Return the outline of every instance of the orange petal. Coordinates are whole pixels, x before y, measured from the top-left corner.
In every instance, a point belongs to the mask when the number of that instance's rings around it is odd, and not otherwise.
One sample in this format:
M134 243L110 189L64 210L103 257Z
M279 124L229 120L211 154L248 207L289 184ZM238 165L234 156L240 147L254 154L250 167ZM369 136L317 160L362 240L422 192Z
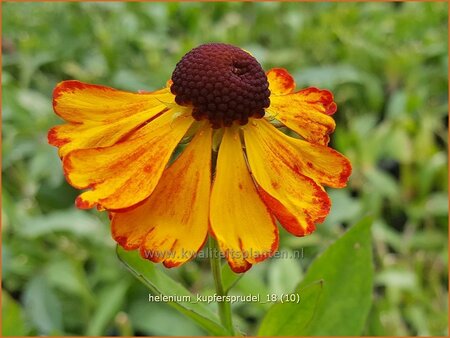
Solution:
M278 247L278 230L271 215L258 195L253 181L246 165L239 134L238 127L226 128L219 151L215 178L212 191L210 217L211 229L234 272L243 272L249 269L252 264L263 260L270 256Z
M64 157L69 152L76 149L83 149L101 147L107 147L115 144L146 122L150 120L167 109L165 106L160 104L152 108L142 111L130 116L107 123L103 122L97 122L87 121L82 124L68 124L57 126L51 129L48 134L48 139L49 143L60 148L59 153L60 157Z
M189 116L180 116L174 119L172 110L164 114L143 127L128 140L110 147L74 150L63 159L63 164L67 180L75 187L81 189L90 188L92 189L83 193L76 199L77 206L81 208L90 208L98 204L107 209L120 209L129 207L143 200L152 193L175 147L191 125L194 120Z
M285 95L290 93L294 91L296 85L294 80L292 76L288 72L288 71L282 68L274 68L269 70L266 74L268 79L269 85L269 89L272 95Z
M302 161L297 148L293 147L283 138L278 136L276 128L264 120L254 120L245 127L244 134L248 159L252 173L258 185L258 190L265 203L286 229L294 235L301 236L309 234L315 230L315 224L323 222L330 209L330 201L325 191L312 179L301 173Z
M59 83L54 90L53 95L53 106L55 113L68 122L79 123L86 123L86 121L99 122L111 122L137 113L146 111L164 103L174 104L174 96L167 88L151 93L133 93L119 90L104 86L93 85L72 80Z
M297 155L299 168L301 173L313 179L317 182L321 184L335 188L340 188L345 187L350 175L351 175L352 169L350 161L344 156L333 149L326 146L315 144L289 137L276 129L277 133L283 135L285 140L291 145L294 150L294 154Z
M143 204L124 212L117 212L113 214L112 223L112 232L114 239L127 250L140 248L141 254L144 258L157 262L164 262L165 266L170 267L177 266L192 258L202 246L207 236L211 179L211 144L212 130L209 125L205 125L171 166L165 171L151 196Z
M275 140L274 146L285 147L290 151L289 157L300 173L312 179L318 183L335 188L340 188L345 187L352 170L350 161L344 156L330 147L317 144L310 143L306 141L287 136L287 135L266 123L260 127L267 136Z
M336 111L336 105L333 101L333 95L328 91L311 87L291 94L278 96L274 95L270 95L270 106L267 110L269 114L279 120L289 128L293 130L310 142L327 145L329 141L329 134L333 132L335 127L334 119L329 116Z

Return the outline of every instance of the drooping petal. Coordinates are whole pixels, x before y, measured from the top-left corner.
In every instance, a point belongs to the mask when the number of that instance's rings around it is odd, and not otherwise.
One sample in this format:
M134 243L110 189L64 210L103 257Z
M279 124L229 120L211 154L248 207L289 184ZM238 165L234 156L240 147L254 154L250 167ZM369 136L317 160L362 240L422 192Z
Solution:
M335 188L340 188L345 187L351 173L352 169L350 161L340 153L329 147L317 144L313 144L308 142L290 137L275 129L274 136L282 138L291 145L297 158L300 172L305 175L313 179L317 182L321 184Z
M70 184L79 189L91 189L81 194L77 199L76 203L79 208L90 208L98 204L105 208L110 210L127 208L140 202L151 194L159 180L165 167L168 162L173 151L194 120L189 116L184 115L174 118L172 110L164 114L138 130L130 139L109 147L75 150L64 156L63 162L66 177Z
M322 223L330 209L330 201L325 191L313 179L306 176L301 172L303 160L297 149L277 134L277 129L265 120L254 120L247 125L244 130L245 143L249 162L252 174L258 185L258 190L262 198L271 211L285 228L294 235L301 236L309 234L314 231L316 223Z
M289 155L299 172L304 175L312 179L318 183L335 188L340 188L345 187L351 173L352 169L350 161L344 156L335 150L326 146L315 144L288 136L282 132L266 123L261 126L262 133L264 133L264 137L270 137L280 143L285 144L281 147L287 147L291 154ZM274 143L273 146L280 146Z
M205 125L196 135L192 141L170 167L166 169L152 195L143 203L136 207L124 212L117 212L113 214L112 223L112 233L115 240L127 250L140 248L141 255L145 258L157 262L164 262L164 266L171 267L180 265L193 257L202 246L206 238L208 230L209 203L211 179L211 142L212 130L209 125Z
M63 157L72 150L111 146L118 142L143 124L150 120L167 109L165 106L160 104L154 107L123 118L108 123L87 121L83 124L73 123L57 126L51 129L48 134L48 139L49 143L60 148L59 153L60 157Z
M310 142L327 145L329 141L329 134L333 132L335 127L334 119L329 116L336 111L336 105L333 100L331 92L312 87L297 92L286 95L270 95L270 106L267 110L269 114L279 120L289 128L293 130Z
M174 103L174 97L167 88L155 92L147 93L133 93L119 90L104 86L88 84L73 80L60 82L53 91L53 106L55 113L67 121L75 123L98 122L111 122L131 115L149 110L163 103Z
M288 72L288 71L282 68L274 68L269 70L266 74L268 79L269 85L269 89L272 95L285 95L290 93L294 91L295 87L295 82L292 76Z
M252 264L263 260L271 255L278 246L278 230L271 215L257 193L255 186L247 167L242 149L238 127L226 128L219 150L215 179L213 185L211 200L210 221L212 230L233 271L238 272L243 272L249 269Z

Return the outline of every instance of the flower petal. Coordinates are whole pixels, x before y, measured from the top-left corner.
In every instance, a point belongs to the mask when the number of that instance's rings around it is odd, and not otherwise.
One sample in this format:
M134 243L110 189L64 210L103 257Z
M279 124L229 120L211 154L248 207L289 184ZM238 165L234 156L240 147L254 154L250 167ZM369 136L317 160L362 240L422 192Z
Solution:
M82 124L68 124L57 126L51 129L48 134L48 139L49 143L60 148L59 153L60 157L63 157L72 150L111 146L115 144L146 122L150 120L167 109L165 106L160 104L154 107L124 118L113 121L108 123L87 121Z
M59 83L54 90L53 95L53 106L55 113L68 122L79 123L85 123L86 121L101 122L110 122L141 112L151 109L166 102L170 104L174 102L174 96L167 88L151 93L134 93L123 91L108 87L84 83L77 81L72 80Z
M264 120L254 120L245 127L244 131L245 143L249 162L252 173L258 185L258 190L263 200L282 225L294 235L301 236L309 234L315 230L315 223L323 222L330 209L330 201L325 191L312 179L301 173L301 154L283 138L279 137L276 128Z
M211 146L212 130L209 125L205 125L198 133L182 153L164 173L153 193L146 201L135 208L122 212L114 212L111 226L114 239L123 247L130 250L140 248L141 254L144 258L157 262L164 262L164 266L171 267L180 265L193 257L202 246L206 238L208 231L209 204L211 180Z
M180 116L174 119L172 110L164 114L143 127L128 140L110 147L74 150L63 159L63 165L67 179L72 186L81 189L90 188L92 189L83 193L77 198L76 204L80 208L90 208L98 204L105 208L110 210L126 208L142 201L151 194L160 178L165 167L173 151L194 120L189 116Z
M271 95L285 95L290 93L294 91L296 85L294 80L292 76L288 72L288 71L282 68L271 68L266 74L268 79L269 85L269 90L271 91Z
M267 110L269 114L279 120L289 128L293 130L310 142L327 145L329 141L329 134L333 132L335 127L334 119L329 116L336 111L336 105L333 101L333 95L328 91L312 87L287 95L270 95L270 106Z
M233 271L238 272L243 272L249 269L252 264L263 260L271 255L278 246L278 230L271 215L259 197L247 167L242 149L238 127L226 128L219 150L216 172L211 198L210 222L212 230Z
M335 188L340 188L345 187L351 173L352 169L350 161L344 156L330 147L314 144L301 140L290 137L277 130L276 131L277 137L284 138L285 141L291 145L297 158L297 162L301 173L313 179L317 182L321 184Z
M315 144L288 136L276 128L268 127L270 125L264 124L261 128L271 137L281 143L285 144L281 147L287 147L291 153L290 157L300 173L312 179L318 183L335 188L340 188L345 187L352 170L350 161L343 155L331 148L323 145Z

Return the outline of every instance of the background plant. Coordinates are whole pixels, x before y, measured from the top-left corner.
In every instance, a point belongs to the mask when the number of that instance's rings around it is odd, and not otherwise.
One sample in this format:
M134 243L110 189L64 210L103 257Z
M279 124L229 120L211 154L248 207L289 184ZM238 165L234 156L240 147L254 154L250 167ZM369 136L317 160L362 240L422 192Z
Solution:
M147 303L147 289L124 270L117 258L104 213L77 211L72 204L77 194L64 180L55 149L46 144L46 131L60 122L51 110L51 91L58 81L74 79L131 90L160 88L168 78L180 57L194 46L209 41L227 42L251 51L264 67L285 67L293 74L299 87L316 86L333 90L339 108L336 114L337 129L332 138L332 146L351 158L354 170L348 189L329 191L333 201L332 213L312 236L297 239L281 232L281 251L303 253L298 259L273 259L252 268L235 286L234 293L285 293L294 290L318 255L362 217L369 214L373 218L372 237L375 272L371 306L362 333L368 335L447 335L448 322L448 240L447 155L448 84L447 3L275 3L3 3L2 116L3 163L2 212L2 307L4 335L66 334L71 335L197 335L206 332L164 303ZM214 289L207 260L199 259L192 263L166 272L194 292L211 293ZM271 304L240 303L233 305L235 321L244 332L255 334Z

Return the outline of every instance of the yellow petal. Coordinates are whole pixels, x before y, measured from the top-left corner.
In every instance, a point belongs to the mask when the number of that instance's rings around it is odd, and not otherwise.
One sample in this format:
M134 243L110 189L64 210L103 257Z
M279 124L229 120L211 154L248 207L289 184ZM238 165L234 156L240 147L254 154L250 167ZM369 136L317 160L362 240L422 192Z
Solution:
M216 172L211 198L210 222L212 230L233 271L238 272L243 272L249 269L252 264L263 260L271 255L278 246L278 230L271 215L257 193L254 183L247 168L237 127L226 128L219 150Z
M137 113L146 111L164 103L174 103L174 96L167 88L151 93L133 93L119 90L104 86L94 85L72 80L59 83L54 90L53 95L53 106L55 113L68 122L79 123L86 123L86 121L99 122L111 122Z
M334 119L329 116L336 111L336 104L334 103L332 94L326 90L321 90L312 87L287 95L270 95L270 106L267 110L269 114L279 120L289 128L293 130L310 142L327 145L329 141L329 134L333 132L335 127Z
M142 201L152 193L173 151L194 120L189 116L181 116L174 119L173 112L169 111L143 127L128 140L110 147L74 150L63 159L63 164L67 180L75 187L81 189L92 189L83 193L77 198L77 206L81 208L90 208L98 204L107 209L120 209L129 207Z
M292 76L285 69L281 68L274 68L269 70L266 74L268 79L269 85L269 89L272 95L285 95L291 93L295 88L295 82Z
M202 246L207 236L211 177L211 141L212 129L206 123L182 153L170 167L166 169L152 195L140 205L127 211L114 213L111 224L113 237L120 245L129 250L140 248L141 255L145 258L157 262L163 262L165 266L170 267L177 266L192 258Z
M247 155L252 173L258 185L258 190L262 198L271 211L285 228L294 235L301 236L306 235L314 231L316 223L320 223L324 220L330 209L330 203L327 193L312 179L301 173L302 164L298 150L290 145L286 140L278 135L275 127L265 120L253 120L244 128L244 133Z
M313 179L318 183L335 188L340 188L345 187L351 173L352 169L350 161L344 156L330 147L314 144L287 136L278 130L275 130L274 137L282 138L292 146L294 156L296 155L299 171L303 174Z
M69 152L76 149L83 149L101 147L107 147L115 144L124 138L139 127L167 109L164 105L161 104L154 107L111 122L99 122L87 121L81 124L74 123L57 126L51 129L48 134L48 140L50 144L59 147L59 153L60 157L64 157Z

